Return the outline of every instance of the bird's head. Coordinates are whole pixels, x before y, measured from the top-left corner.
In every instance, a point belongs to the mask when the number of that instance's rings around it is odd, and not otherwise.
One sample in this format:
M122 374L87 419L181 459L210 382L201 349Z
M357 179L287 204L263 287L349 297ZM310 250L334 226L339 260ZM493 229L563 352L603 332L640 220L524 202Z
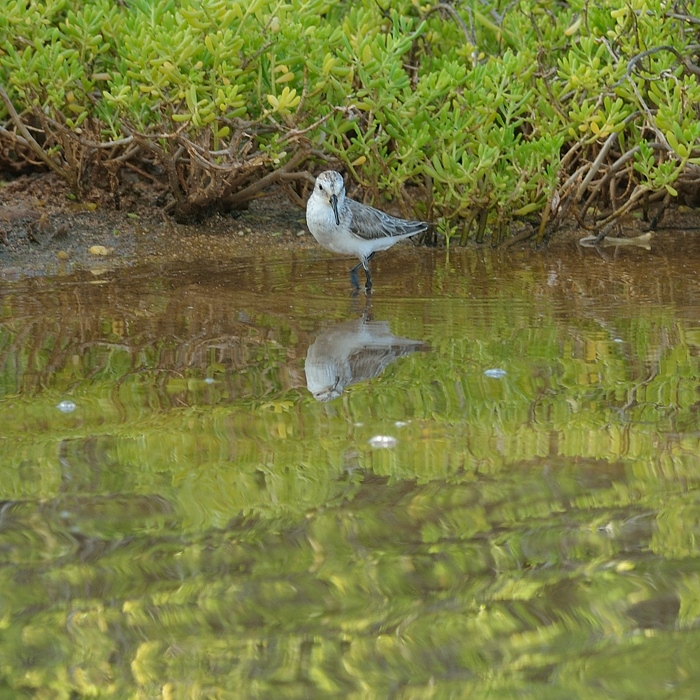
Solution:
M335 218L336 224L340 226L339 206L343 203L345 196L345 188L342 176L337 171L323 171L316 179L314 187L314 195L332 207Z

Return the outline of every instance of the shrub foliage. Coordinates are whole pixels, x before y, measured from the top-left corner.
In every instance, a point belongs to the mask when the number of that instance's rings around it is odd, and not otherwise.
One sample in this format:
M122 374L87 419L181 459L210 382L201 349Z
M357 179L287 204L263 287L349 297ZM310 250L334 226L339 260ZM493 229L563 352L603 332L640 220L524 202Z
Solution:
M628 212L661 199L666 205L683 189L694 189L699 173L698 3L669 3L658 0L615 0L611 3L493 2L442 3L316 0L132 0L126 3L67 0L6 0L0 23L0 162L6 168L39 163L56 171L79 195L99 172L115 188L125 167L166 184L171 208L180 219L238 207L278 185L299 201L311 170L325 161L343 169L377 201L386 198L396 201L406 215L430 218L447 241L504 240L522 221L520 236L545 240L568 215L602 237Z

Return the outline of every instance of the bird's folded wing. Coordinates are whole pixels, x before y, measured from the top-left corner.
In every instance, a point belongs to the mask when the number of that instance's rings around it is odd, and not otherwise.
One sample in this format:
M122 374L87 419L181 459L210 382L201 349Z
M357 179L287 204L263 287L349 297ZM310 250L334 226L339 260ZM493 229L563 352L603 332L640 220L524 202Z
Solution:
M361 204L349 199L346 202L352 214L352 219L349 227L352 234L361 239L369 240L390 237L413 235L426 230L428 224L418 221L408 221L396 218L370 206Z

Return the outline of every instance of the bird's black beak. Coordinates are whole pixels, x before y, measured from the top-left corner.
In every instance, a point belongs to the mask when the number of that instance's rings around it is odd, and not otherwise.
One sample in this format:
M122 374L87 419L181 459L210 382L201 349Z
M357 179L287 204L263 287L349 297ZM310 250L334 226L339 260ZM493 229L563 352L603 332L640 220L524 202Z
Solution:
M340 224L340 220L338 210L338 199L336 194L332 194L330 198L330 203L333 209L335 217L336 223L338 225Z

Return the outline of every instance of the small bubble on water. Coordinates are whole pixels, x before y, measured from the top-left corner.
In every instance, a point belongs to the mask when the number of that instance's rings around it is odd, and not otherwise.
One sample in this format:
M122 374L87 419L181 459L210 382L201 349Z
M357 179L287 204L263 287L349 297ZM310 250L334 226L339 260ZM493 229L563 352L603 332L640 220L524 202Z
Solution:
M484 375L488 377L498 379L503 378L507 374L506 370L498 368L491 368L493 369L488 369L484 371Z
M204 383L209 384L214 384L215 382L214 378L208 377L204 379Z
M622 343L624 342L623 339L619 338L615 338L614 337L613 342L618 343Z
M394 422L395 427L399 428L404 427L408 425L408 423L409 422L405 421L398 420Z
M395 447L397 443L397 439L392 436L378 435L373 437L369 440L369 444L374 448L381 449L387 449Z
M69 413L73 412L76 408L76 404L72 401L68 400L63 400L56 406L60 411L65 413Z

